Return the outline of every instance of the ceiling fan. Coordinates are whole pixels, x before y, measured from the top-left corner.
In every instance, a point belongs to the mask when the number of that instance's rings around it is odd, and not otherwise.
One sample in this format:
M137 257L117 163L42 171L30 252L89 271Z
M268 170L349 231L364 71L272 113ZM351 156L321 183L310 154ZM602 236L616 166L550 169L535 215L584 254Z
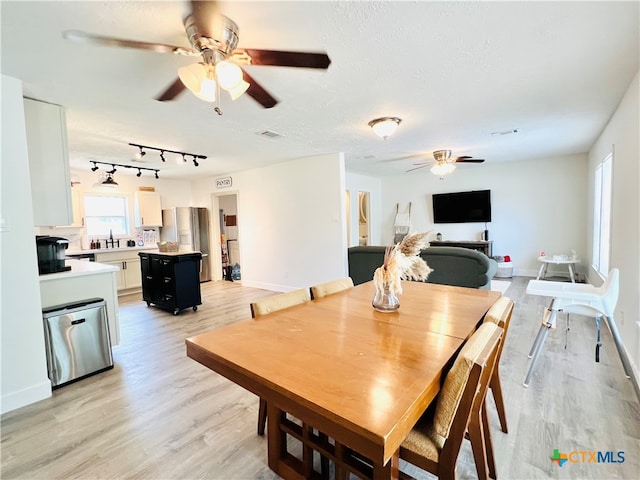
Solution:
M427 166L431 166L431 172L440 176L452 173L456 168L455 163L483 163L485 159L478 159L468 156L451 157L451 150L435 150L433 154L434 161L414 163L417 166L406 171L408 172L413 171Z
M218 97L218 105L214 109L220 116L219 100L221 88L226 90L234 101L245 92L265 108L273 108L279 102L258 83L243 69L238 65L260 65L327 69L331 61L325 52L301 52L236 48L239 40L239 30L237 24L227 17L219 13L217 2L209 0L191 0L191 11L184 19L184 26L191 48L108 37L75 30L63 31L63 37L73 42L149 50L161 53L169 53L188 56L201 57L199 62L178 69L178 78L154 99L161 101L174 100L186 87L199 98L213 103Z

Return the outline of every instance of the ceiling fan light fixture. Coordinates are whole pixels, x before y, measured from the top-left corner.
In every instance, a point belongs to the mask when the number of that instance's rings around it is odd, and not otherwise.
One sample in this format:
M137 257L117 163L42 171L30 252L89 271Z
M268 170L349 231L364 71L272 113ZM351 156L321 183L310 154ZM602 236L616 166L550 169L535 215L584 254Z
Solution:
M247 82L241 79L241 82L232 89L228 90L229 93L232 99L232 100L236 100L238 98L244 93L245 93L250 86L251 85Z
M368 124L373 130L376 135L386 140L390 136L395 132L398 126L402 120L397 117L382 117L370 121Z
M446 175L452 173L456 168L455 164L447 162L439 162L431 167L430 171L435 175Z
M239 66L234 63L224 60L223 60L215 64L215 69L216 77L221 87L229 91L237 87L243 80L243 76L242 71Z
M195 63L178 69L178 75L183 84L197 97L205 101L214 102L216 98L217 85L214 78L215 74L212 65L201 63Z

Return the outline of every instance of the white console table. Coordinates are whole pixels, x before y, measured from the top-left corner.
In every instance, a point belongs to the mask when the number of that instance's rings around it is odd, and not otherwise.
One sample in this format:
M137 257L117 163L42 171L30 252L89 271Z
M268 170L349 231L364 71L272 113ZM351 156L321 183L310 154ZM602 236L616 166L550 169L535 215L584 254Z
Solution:
M492 247L493 241L430 241L430 246L436 247L441 246L460 247L479 251L490 257L492 256Z

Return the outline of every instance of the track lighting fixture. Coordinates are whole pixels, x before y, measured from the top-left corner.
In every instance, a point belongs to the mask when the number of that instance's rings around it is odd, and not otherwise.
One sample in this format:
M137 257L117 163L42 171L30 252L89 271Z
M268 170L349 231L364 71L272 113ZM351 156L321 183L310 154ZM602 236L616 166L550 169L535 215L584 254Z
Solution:
M195 167L199 166L198 159L202 160L207 158L206 156L185 152L149 146L132 143L128 144L139 149L140 151L137 155L141 154L143 155L147 153L143 150L154 150L160 152L160 158L163 162L167 161L164 155L166 153L174 153L182 157L183 163L187 162L186 156L193 156L193 162Z
M89 161L95 165L90 170L94 172L98 170L98 164L106 165L110 165L113 169L105 171L108 176L106 180L101 184L106 185L117 185L111 176L117 171L116 167L119 167L128 169L132 168L138 170L137 177L141 176L143 170L155 172L155 179L159 178L158 174L159 170L154 168L141 167L137 166L118 164L96 161Z
M139 147L139 153L138 151L135 155L135 157L137 160L141 160L144 155L146 155L146 152L144 151L142 146Z

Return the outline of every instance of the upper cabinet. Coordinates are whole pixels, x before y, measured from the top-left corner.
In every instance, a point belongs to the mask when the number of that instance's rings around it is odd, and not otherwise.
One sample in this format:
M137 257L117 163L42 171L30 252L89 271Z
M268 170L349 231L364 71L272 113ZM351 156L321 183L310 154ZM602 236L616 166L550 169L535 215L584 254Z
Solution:
M65 111L63 107L56 105L25 98L24 103L25 120L34 220L34 226L72 225L74 221L71 191Z
M146 191L135 191L134 197L135 227L153 227L162 226L162 210L160 197L159 193Z

